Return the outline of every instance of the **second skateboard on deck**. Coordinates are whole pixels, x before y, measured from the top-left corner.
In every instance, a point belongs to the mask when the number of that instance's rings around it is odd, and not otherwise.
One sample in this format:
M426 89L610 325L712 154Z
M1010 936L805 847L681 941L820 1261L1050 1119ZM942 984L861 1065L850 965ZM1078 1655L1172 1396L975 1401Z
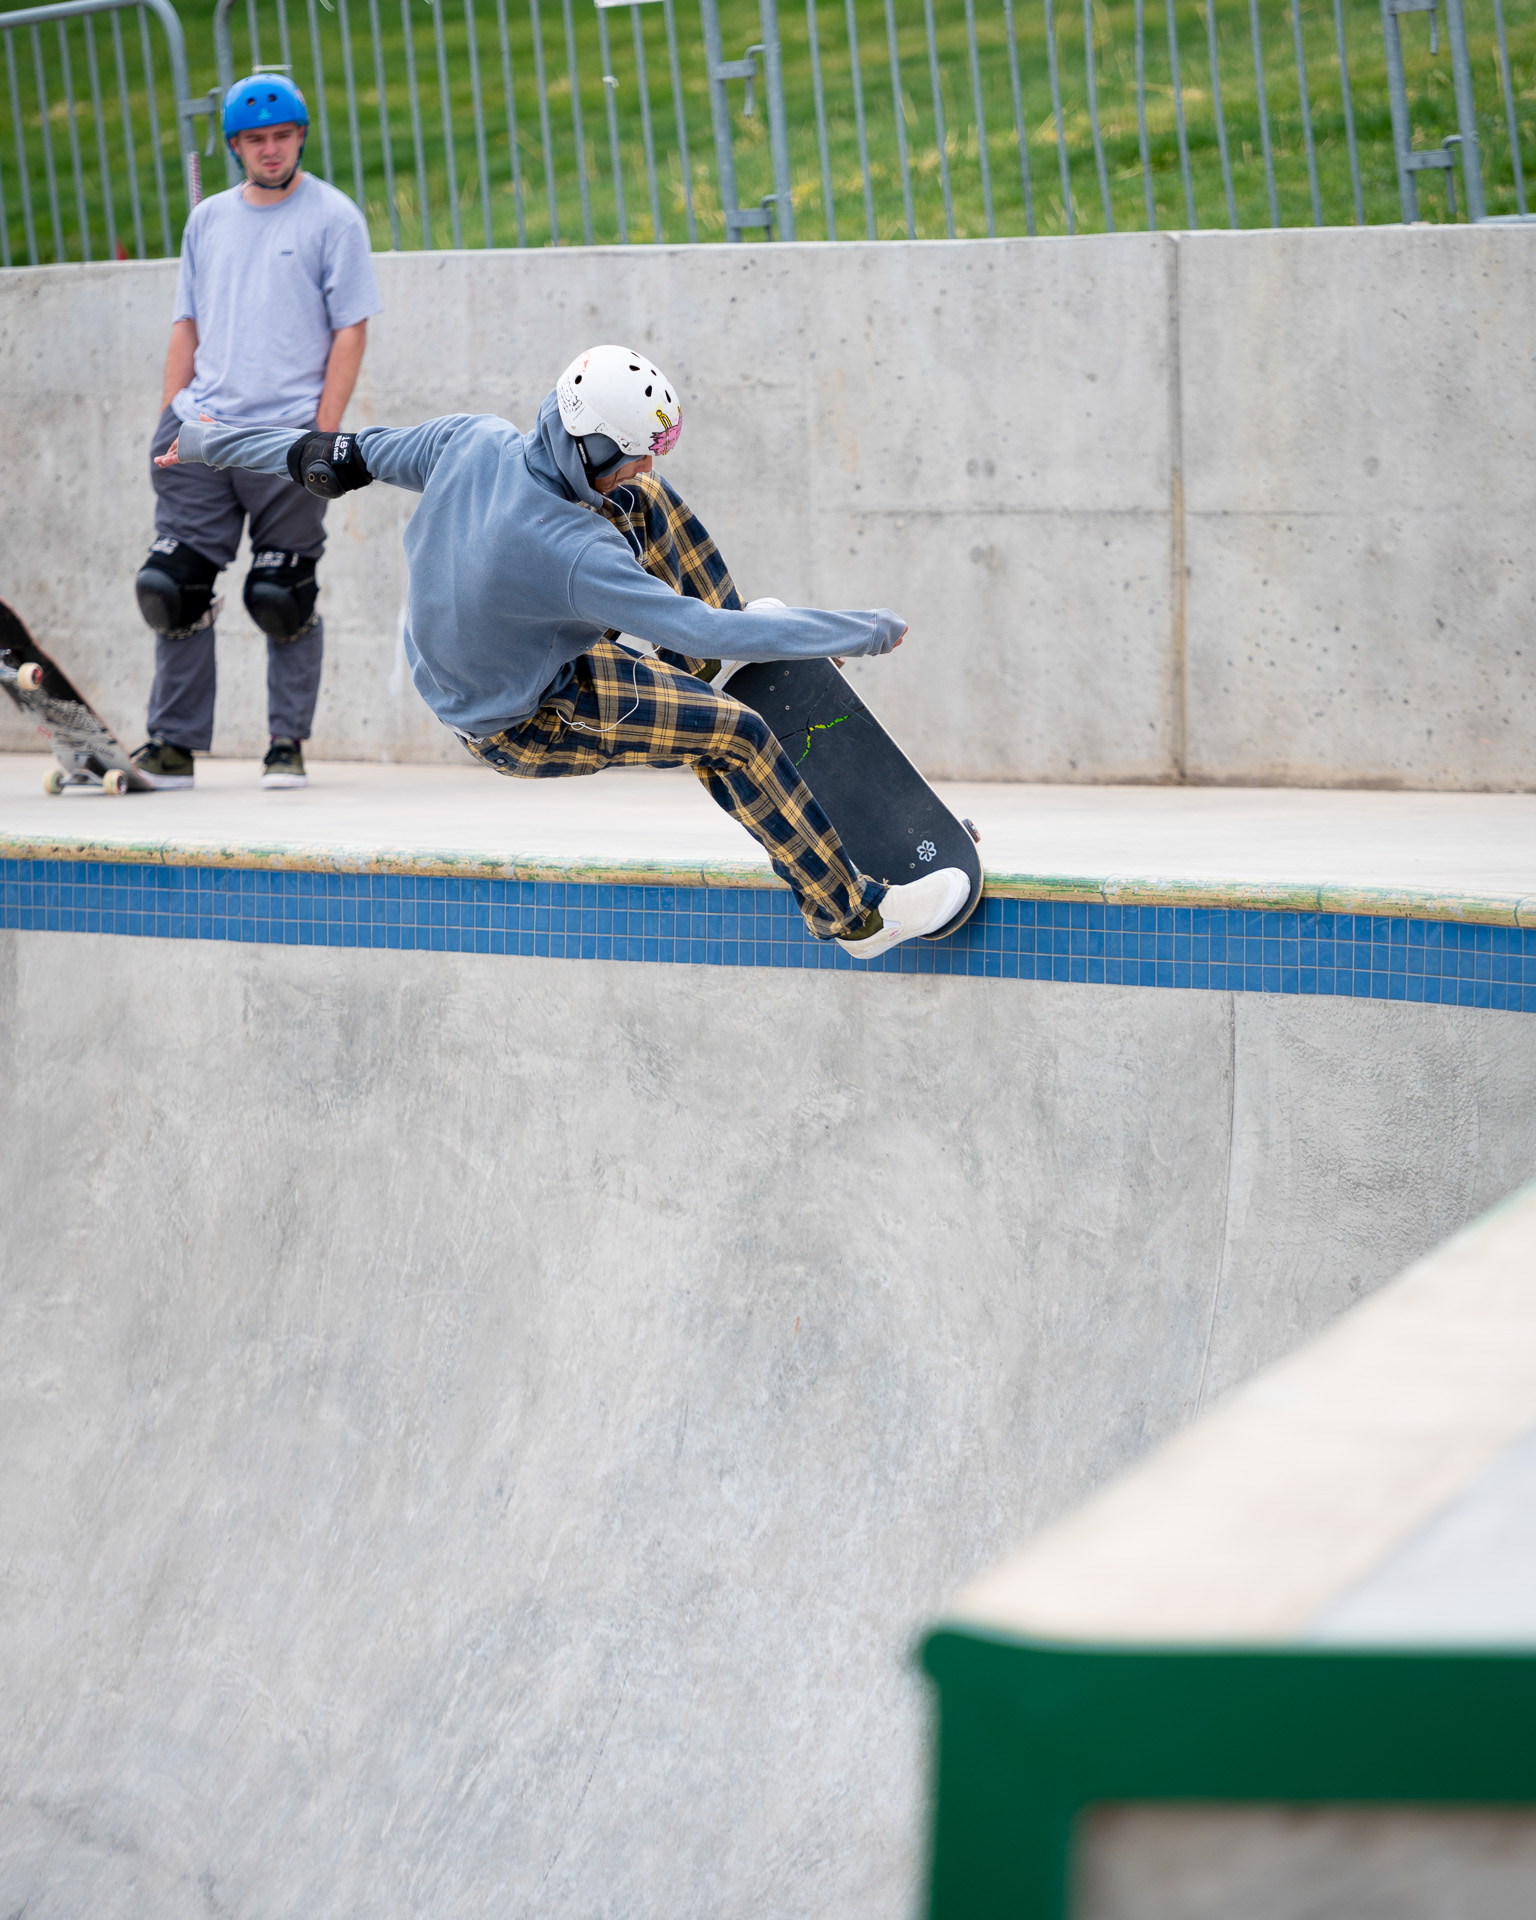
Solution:
M748 664L731 673L723 689L763 716L834 825L853 866L888 885L902 884L944 867L960 867L972 881L964 909L927 938L942 939L956 931L981 904L982 872L975 827L953 814L829 659Z
M48 742L57 763L45 776L44 787L51 795L74 789L114 794L152 790L155 783L138 768L123 745L53 661L32 638L23 621L10 606L0 600L0 683L24 715L31 719Z

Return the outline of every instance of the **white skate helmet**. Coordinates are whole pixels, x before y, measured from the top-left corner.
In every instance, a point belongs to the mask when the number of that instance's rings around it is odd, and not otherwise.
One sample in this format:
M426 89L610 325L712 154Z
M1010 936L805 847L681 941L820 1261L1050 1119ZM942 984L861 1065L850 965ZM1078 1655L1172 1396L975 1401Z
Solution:
M613 443L625 458L667 454L678 441L681 423L680 402L666 377L642 354L611 344L594 347L576 358L558 380L556 391L561 420L567 432L580 441L590 436L602 436Z

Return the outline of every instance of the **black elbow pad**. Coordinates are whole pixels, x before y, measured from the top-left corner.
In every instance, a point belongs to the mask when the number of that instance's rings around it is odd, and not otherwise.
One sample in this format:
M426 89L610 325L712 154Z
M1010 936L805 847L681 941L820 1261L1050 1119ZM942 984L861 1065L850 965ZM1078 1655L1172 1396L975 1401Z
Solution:
M373 478L364 461L354 434L346 432L330 433L310 432L294 442L287 455L287 467L293 481L319 497L331 499L371 484Z

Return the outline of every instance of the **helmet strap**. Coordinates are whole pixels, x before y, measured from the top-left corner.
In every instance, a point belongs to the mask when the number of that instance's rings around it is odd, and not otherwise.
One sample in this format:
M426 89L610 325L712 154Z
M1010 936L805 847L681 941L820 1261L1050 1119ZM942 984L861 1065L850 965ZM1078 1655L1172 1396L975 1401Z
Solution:
M635 457L627 453L606 435L573 436L576 440L583 466L589 480L604 478ZM596 460L588 446L589 438L601 442L604 447L613 447L613 453Z
M299 171L302 155L302 149L300 157L288 174L280 182L272 183L254 180L247 172L247 184L253 187L260 192L281 193L286 191Z

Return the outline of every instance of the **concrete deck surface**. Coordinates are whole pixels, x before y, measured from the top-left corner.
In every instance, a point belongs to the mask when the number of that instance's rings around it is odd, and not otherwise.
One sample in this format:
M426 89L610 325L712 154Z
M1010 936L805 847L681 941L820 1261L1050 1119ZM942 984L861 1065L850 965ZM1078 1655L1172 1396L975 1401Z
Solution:
M202 758L194 790L152 795L43 794L44 755L0 755L0 853L99 850L105 857L507 872L742 884L773 883L766 859L742 829L711 804L687 771L619 770L582 780L504 781L479 769L317 762L303 791L263 792L254 762ZM954 810L978 823L989 890L1059 897L1332 907L1340 910L1434 912L1536 925L1536 796L1350 791L949 783L939 789Z

